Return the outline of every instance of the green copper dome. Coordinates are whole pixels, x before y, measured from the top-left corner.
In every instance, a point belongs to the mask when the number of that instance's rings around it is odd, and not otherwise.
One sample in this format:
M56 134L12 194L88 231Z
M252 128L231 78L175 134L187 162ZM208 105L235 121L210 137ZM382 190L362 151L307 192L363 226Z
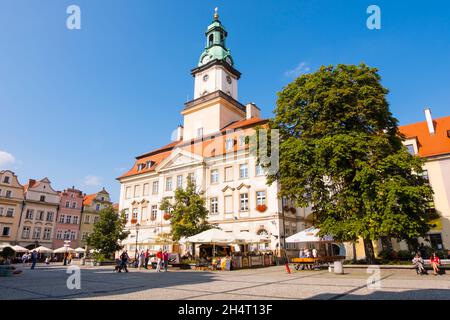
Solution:
M232 67L234 63L230 50L226 48L226 41L227 33L224 27L220 22L216 7L216 9L213 22L208 26L206 33L206 45L205 49L201 55L199 60L198 67L202 66L214 60L221 60L226 62Z

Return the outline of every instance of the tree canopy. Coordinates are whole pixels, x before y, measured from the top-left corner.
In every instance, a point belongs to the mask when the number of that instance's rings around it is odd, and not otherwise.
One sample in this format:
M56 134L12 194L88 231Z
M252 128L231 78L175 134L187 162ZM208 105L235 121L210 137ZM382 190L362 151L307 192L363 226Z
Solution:
M94 232L87 237L87 244L95 249L99 250L100 254L107 256L111 256L115 252L122 249L122 246L118 243L129 236L129 231L124 231L126 221L124 212L119 214L110 206L100 211L99 215L99 219L94 225Z
M362 64L321 67L316 73L302 75L283 89L278 95L275 117L270 123L270 129L279 129L280 141L280 155L279 170L268 176L269 184L277 180L280 184L280 195L292 199L300 206L311 206L316 225L321 229L321 234L331 234L339 241L356 241L360 236L364 239L367 258L373 258L372 240L388 237L400 239L411 239L424 235L430 228L429 222L433 217L428 209L432 200L432 189L421 174L423 162L419 157L411 155L403 145L397 122L390 111L386 97L388 90L382 86L378 70Z
M208 211L205 206L205 199L198 194L195 189L195 185L189 178L186 189L178 188L175 192L175 198L173 203L167 199L161 203L160 210L170 214L171 228L171 235L173 240L177 241L183 237L189 237L212 228L212 227L207 221L208 215Z

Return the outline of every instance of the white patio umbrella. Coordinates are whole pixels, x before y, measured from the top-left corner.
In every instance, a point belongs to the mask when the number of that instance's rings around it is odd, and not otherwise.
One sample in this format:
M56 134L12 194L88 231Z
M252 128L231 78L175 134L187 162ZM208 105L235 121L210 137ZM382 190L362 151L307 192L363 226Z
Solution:
M55 253L59 253L72 252L76 251L73 248L69 247L62 247L60 248L59 248L53 251Z
M213 244L213 255L215 258L215 244L228 244L232 243L236 241L232 233L228 233L218 229L210 229L203 232L185 239L184 238L184 242L188 243Z
M47 253L53 253L53 250L49 248L43 246L39 246L41 247L37 247L36 249L32 249L38 251L36 252Z
M249 243L256 243L269 242L269 236L267 235L261 235L253 234L249 232L238 232L240 233L235 233L233 234L236 240L236 242Z
M79 253L84 253L86 250L83 248L79 247L73 250L76 252Z
M200 243L204 244L215 243L222 243L226 244L231 243L236 240L233 235L232 233L228 233L218 229L210 229L203 232L193 236L187 238L183 241L190 243Z
M24 252L28 252L29 250L21 246L17 245L16 245L12 247L14 251L21 253Z
M333 242L333 237L328 235L323 237L318 237L317 234L319 233L320 229L313 227L311 227L286 238L286 242L289 243L296 243L317 242Z
M12 248L14 247L12 246L8 243L3 242L5 243L0 243L0 251L1 251L5 248L7 247Z

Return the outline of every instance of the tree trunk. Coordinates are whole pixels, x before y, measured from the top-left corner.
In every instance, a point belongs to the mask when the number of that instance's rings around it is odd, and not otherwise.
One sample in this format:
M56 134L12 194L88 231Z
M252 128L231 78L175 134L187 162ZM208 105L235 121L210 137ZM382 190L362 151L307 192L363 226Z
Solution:
M371 239L364 239L364 246L366 258L367 263L370 264L374 264L375 262L375 257L373 245Z
M393 250L392 243L389 237L382 237L381 240L383 250L393 251L391 250Z
M357 256L356 247L356 243L354 242L352 243L353 253L353 262L356 263L357 261Z

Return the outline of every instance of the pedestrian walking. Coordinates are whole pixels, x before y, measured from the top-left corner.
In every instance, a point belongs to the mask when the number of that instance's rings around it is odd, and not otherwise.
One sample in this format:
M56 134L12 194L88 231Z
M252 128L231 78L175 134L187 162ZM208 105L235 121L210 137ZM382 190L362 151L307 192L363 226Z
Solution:
M72 254L73 253L69 252L67 258L67 263L70 265L73 258Z
M150 256L149 249L147 249L144 255L144 268L147 269L148 269L148 264Z
M121 272L122 268L123 269L128 273L127 265L128 259L129 261L129 257L127 251L128 250L124 250L120 257L121 262L121 266L118 272Z
M33 250L32 254L31 255L31 263L32 261L31 269L34 269L38 258L38 254L37 254L36 250Z
M66 266L67 265L68 253L66 252L64 252L63 259L63 265Z
M161 267L163 256L163 254L161 250L162 249L158 250L157 254L156 255L157 261L157 265L156 270L157 272L161 272Z
M166 249L163 254L163 259L164 271L166 272L168 271L169 255L168 251Z
M139 252L138 262L138 266L139 270L144 266L145 254L143 250L141 250L140 254Z
M24 253L22 257L22 260L23 266L26 266L29 258L28 257L28 253Z

